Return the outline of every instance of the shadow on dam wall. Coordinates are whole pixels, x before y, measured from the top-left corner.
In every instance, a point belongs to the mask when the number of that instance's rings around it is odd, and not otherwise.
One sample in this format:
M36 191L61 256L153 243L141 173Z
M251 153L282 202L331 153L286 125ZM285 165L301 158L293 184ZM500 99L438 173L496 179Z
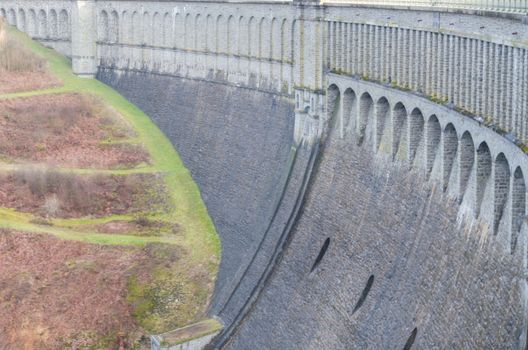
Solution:
M199 186L211 216L222 239L223 255L211 312L220 315L228 327L234 321L233 333L220 342L224 349L521 349L521 335L526 327L524 297L525 280L520 252L506 254L489 238L488 228L471 219L458 219L458 205L452 201L420 170L413 170L371 151L367 142L360 147L352 137L341 139L330 133L307 188L306 184L313 164L313 151L306 148L292 149L293 106L287 101L265 93L218 84L138 73L115 74L107 70L100 72L99 78L114 87L146 112L171 139ZM247 297L254 291L283 238L288 238L285 249L254 303L238 318Z

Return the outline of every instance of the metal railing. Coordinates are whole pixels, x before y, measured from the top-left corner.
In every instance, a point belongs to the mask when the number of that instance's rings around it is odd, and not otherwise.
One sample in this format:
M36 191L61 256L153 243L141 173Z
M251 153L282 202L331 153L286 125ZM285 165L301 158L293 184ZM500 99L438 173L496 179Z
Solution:
M323 0L324 2L331 3L342 3L364 5L389 6L418 7L446 8L475 10L504 12L515 13L528 13L528 0L386 0L382 1L374 0Z

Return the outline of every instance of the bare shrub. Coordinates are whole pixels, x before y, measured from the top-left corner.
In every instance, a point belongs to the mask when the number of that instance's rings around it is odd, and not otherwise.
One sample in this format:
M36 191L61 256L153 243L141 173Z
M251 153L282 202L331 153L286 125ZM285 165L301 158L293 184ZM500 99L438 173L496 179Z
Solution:
M55 217L59 212L60 208L60 202L56 194L52 194L51 196L47 197L44 204L42 209L47 216Z
M37 56L19 42L10 36L6 29L6 26L4 22L0 20L0 69L10 72L43 72L45 69L45 60Z

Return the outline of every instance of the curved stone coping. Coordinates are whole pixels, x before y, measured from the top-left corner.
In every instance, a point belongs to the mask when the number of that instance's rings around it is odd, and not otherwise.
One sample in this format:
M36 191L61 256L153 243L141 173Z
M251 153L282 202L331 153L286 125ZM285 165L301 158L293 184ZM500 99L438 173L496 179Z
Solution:
M463 7L455 5L451 6L443 5L417 5L412 1L408 1L408 4L388 3L383 4L357 0L345 0L339 1L332 0L328 1L324 1L321 3L328 6L351 7L365 7L375 9L409 10L418 11L428 11L475 15L490 17L506 18L521 21L526 21L526 17L528 14L528 8L515 10L516 9L486 8L479 8L472 6Z
M428 173L431 180L441 185L448 196L457 200L460 205L460 213L472 219L477 219L490 226L490 230L511 254L518 248L518 242L525 242L527 232L525 223L526 207L526 182L524 174L528 174L528 158L522 150L504 137L471 118L414 94L373 83L329 73L328 78L328 115L336 117L335 124L342 137L357 137L359 142L368 142L372 147L373 151L386 154L393 159L399 159L411 167Z

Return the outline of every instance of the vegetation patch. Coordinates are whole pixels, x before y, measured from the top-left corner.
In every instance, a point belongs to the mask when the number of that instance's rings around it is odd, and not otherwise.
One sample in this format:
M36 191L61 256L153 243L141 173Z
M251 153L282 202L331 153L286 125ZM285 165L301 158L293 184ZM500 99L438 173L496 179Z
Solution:
M135 132L115 110L104 105L98 98L85 94L67 93L61 94L41 95L21 98L0 100L0 152L5 160L16 162L33 161L56 166L102 168L130 168L149 163L149 156L143 146L129 142L138 136Z
M144 330L140 327L131 311L127 296L127 286L130 276L136 271L143 271L143 265L151 268L161 261L150 261L149 249L133 247L102 246L78 242L61 240L51 236L3 230L0 234L0 309L2 316L0 320L0 349L113 349L119 340L118 336L122 334L131 349L133 345L139 346Z
M83 175L61 172L47 167L29 167L6 174L0 174L0 206L38 215L47 218L74 218L90 216L95 217L133 213L164 213L170 211L170 203L162 176L154 174L106 175L101 174L91 175Z
M182 255L181 251L170 246L158 244L150 244L145 249L149 256L149 263L153 264L149 271L153 272L147 274L139 270L132 274L128 281L128 299L133 307L133 313L140 325L152 333L157 334L186 325L191 318L197 320L205 316L204 311L197 306L208 303L209 294L203 292L210 288L214 282L210 278L205 264L199 264L192 267L189 273L182 275L181 270L182 261L176 258Z
M115 220L95 225L87 225L81 228L81 229L99 232L109 234L133 234L141 236L153 236L160 235L160 236L180 233L180 224L157 220L151 220L144 217L140 217L133 220Z
M46 60L34 53L17 40L7 31L4 22L0 20L0 93L8 93L47 88L60 85L60 80L49 74Z
M116 349L122 347L129 349L149 348L148 335L169 331L204 318L213 290L220 257L220 243L196 185L169 141L146 115L112 89L94 79L82 79L73 75L67 59L36 43L11 27L6 32L26 54L35 55L37 64L24 67L33 73L45 71L54 78L40 78L36 81L59 81L63 84L45 88L35 85L13 90L6 89L3 72L9 68L0 62L0 259L0 349ZM21 73L10 63L10 71Z

